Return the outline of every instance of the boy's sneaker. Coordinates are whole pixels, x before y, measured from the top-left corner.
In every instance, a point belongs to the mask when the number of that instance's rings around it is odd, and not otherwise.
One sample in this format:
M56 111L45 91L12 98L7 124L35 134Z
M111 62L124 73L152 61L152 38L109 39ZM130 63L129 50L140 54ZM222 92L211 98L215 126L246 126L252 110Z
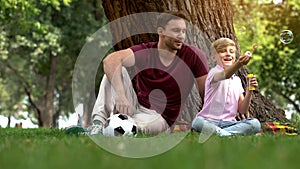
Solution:
M222 136L231 136L233 135L229 132L225 130L218 127L216 127L216 131L217 135Z
M80 126L71 126L67 128L65 132L67 134L73 134L78 135L83 134L83 135L87 134L88 129L87 131L87 129Z

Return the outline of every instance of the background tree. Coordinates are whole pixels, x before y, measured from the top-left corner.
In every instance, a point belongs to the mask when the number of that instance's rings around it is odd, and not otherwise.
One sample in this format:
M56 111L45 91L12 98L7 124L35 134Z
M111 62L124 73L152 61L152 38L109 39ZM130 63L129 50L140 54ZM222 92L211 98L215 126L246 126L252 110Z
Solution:
M201 32L196 33L187 32L187 43L196 45L206 53L208 57L208 50L211 42L221 37L227 37L232 39L238 43L233 24L233 15L234 17L233 9L229 0L212 1L202 0L188 0L184 1L178 0L165 0L161 1L155 0L151 1L133 0L119 0L115 1L103 0L102 3L106 15L109 21L112 21L124 16L137 13L146 12L163 12L167 10L182 10L186 15L191 23L199 28ZM253 100L249 111L249 115L257 118L262 122L270 120L279 120L284 121L286 120L285 115L283 110L277 108L257 90L253 94ZM149 29L146 25L137 24L132 21L127 22L131 22L130 27L124 26L128 24L120 22L118 29L113 29L114 35L113 33L114 42L118 42L117 45L114 46L115 50L126 48L132 45L144 42L157 40L157 37L151 35L137 35L121 41L118 41L119 35L130 30L135 30L142 26L145 26L144 30L152 30L156 25L148 25ZM195 113L200 109L201 103L195 89L192 94L189 103L186 104L190 106L196 103L200 103L194 107L190 107L184 110L183 116L182 118L189 121L193 118ZM246 80L245 76L249 73L248 68L244 67L236 74L242 79L243 87L246 87ZM244 118L243 116L239 115L238 119ZM245 52L240 50L238 45L238 52Z
M235 17L235 25L237 29L237 34L241 45L250 47L251 43L258 43L261 47L255 52L254 61L250 63L249 68L253 72L259 77L260 87L261 90L277 107L294 112L300 113L300 106L299 102L300 98L299 91L299 87L300 83L299 79L300 65L299 55L300 51L298 29L300 25L300 20L299 16L300 12L300 2L296 0L273 1L260 1L260 3L251 1L243 1L235 1L234 5ZM280 41L280 34L283 30L290 30L294 33L294 38L291 43L285 44Z
M71 83L73 67L80 51L88 36L94 32L101 23L96 20L94 1L90 0L53 0L33 1L11 0L4 0L0 2L0 22L1 40L0 47L1 93L1 114L8 116L12 115L14 105L23 102L28 105L28 112L34 112L37 122L40 127L57 127L57 122L59 115L67 115L71 112L74 112L71 93L72 89ZM98 13L99 18L101 14Z

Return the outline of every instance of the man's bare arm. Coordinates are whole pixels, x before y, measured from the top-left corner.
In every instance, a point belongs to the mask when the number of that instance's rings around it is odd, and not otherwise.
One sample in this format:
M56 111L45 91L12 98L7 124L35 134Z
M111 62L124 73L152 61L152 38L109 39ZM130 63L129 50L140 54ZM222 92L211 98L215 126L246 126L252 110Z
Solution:
M126 97L121 75L122 67L122 66L127 67L133 66L135 62L134 55L133 51L129 48L128 49L117 51L110 54L103 60L103 64L104 72L111 83L116 93L116 99L115 97L116 104L116 108L119 113L130 114L132 113L130 107L131 106L128 101Z

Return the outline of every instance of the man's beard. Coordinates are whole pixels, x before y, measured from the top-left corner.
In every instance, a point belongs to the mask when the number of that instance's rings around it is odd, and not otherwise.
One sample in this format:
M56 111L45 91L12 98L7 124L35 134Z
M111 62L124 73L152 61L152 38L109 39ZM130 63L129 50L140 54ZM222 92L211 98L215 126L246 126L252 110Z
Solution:
M178 40L174 40L166 42L166 46L167 46L172 50L180 50L182 48L182 44L179 46L178 46L174 44L178 42L175 42Z

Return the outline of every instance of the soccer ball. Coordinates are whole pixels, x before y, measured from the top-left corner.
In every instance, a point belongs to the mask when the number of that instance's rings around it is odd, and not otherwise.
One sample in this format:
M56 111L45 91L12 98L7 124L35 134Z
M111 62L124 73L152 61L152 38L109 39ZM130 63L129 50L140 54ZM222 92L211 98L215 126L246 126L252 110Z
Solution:
M108 136L136 136L137 134L137 126L133 119L129 116L124 114L114 114L110 116L105 123L103 130L103 135Z

